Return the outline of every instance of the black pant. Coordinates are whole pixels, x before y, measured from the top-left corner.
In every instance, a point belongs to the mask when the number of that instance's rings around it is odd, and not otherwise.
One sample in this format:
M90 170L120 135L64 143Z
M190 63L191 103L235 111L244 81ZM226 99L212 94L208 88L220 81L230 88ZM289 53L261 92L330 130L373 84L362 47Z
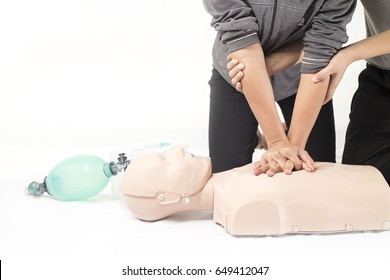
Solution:
M209 134L209 151L212 162L213 172L215 173L227 170L247 164L251 162L254 150L258 142L256 134L258 127L258 123L250 108L248 103L244 95L236 90L213 68L212 76L209 83L211 88L210 99ZM335 162L335 128L332 102L330 100L322 109L307 142L306 149L315 161ZM295 95L278 102L286 122L288 128L290 125L295 99Z
M389 185L390 183L390 71L380 69L369 64L366 69L362 71L359 77L359 86L352 100L350 116L350 122L347 129L346 139L342 162L348 164L372 165L381 171Z

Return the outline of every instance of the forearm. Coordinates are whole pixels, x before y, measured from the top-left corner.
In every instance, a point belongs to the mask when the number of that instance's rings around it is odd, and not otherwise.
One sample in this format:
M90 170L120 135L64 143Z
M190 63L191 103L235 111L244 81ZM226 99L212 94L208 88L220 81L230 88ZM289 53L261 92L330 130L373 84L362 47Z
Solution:
M324 101L329 83L329 78L316 84L312 83L312 78L315 74L302 74L295 103L291 124L288 135L288 138L292 144L296 145L300 148L304 149L308 138L311 131L317 118Z
M242 90L265 136L269 147L276 143L287 139L276 108L272 87L266 70L263 52L260 44L255 44L248 47L231 53L231 57L245 64L244 75L243 79L241 80Z
M390 30L388 30L376 35L357 42L348 46L340 51L340 55L350 63L360 60L362 60L381 55L390 53Z
M273 52L265 56L265 62L268 74L271 76L277 73L287 69L301 61L303 56L303 42L302 38L292 42L281 47Z

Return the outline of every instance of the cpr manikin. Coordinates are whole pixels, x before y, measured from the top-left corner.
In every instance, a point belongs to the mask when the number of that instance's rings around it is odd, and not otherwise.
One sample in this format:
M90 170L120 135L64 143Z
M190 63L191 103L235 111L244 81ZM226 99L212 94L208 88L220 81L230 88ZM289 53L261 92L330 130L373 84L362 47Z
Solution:
M290 175L279 173L272 177L264 175L254 176L252 172L253 164L211 175L211 163L208 158L192 156L181 148L176 148L163 153L156 153L137 157L126 170L123 180L123 190L126 204L136 217L142 220L151 221L162 219L174 213L189 210L213 211L213 219L233 235L279 235L289 233L325 233L330 232L386 230L390 228L390 189L379 171L370 166L357 166L328 163L316 163L316 172L297 171Z

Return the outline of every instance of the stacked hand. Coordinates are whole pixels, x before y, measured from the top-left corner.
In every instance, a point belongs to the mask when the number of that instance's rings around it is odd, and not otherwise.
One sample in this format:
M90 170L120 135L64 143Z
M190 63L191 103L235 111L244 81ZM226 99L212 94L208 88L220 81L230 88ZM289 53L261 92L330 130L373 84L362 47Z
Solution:
M298 148L298 147L292 144L287 140L278 142L270 146L267 151L263 154L260 161L255 163L253 171L254 174L257 175L265 173L269 176L273 176L277 173L283 172L288 175L292 173L293 170L299 170L303 169L309 172L315 171L314 166L314 161L306 151Z

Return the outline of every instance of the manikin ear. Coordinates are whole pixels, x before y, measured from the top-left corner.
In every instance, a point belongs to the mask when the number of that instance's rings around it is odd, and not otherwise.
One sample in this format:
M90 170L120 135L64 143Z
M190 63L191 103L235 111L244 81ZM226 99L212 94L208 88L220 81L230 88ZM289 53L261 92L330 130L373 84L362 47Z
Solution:
M181 196L180 194L171 192L162 191L158 191L155 195L154 197L158 204L159 203L161 205L165 205L169 204L176 203L180 200Z

